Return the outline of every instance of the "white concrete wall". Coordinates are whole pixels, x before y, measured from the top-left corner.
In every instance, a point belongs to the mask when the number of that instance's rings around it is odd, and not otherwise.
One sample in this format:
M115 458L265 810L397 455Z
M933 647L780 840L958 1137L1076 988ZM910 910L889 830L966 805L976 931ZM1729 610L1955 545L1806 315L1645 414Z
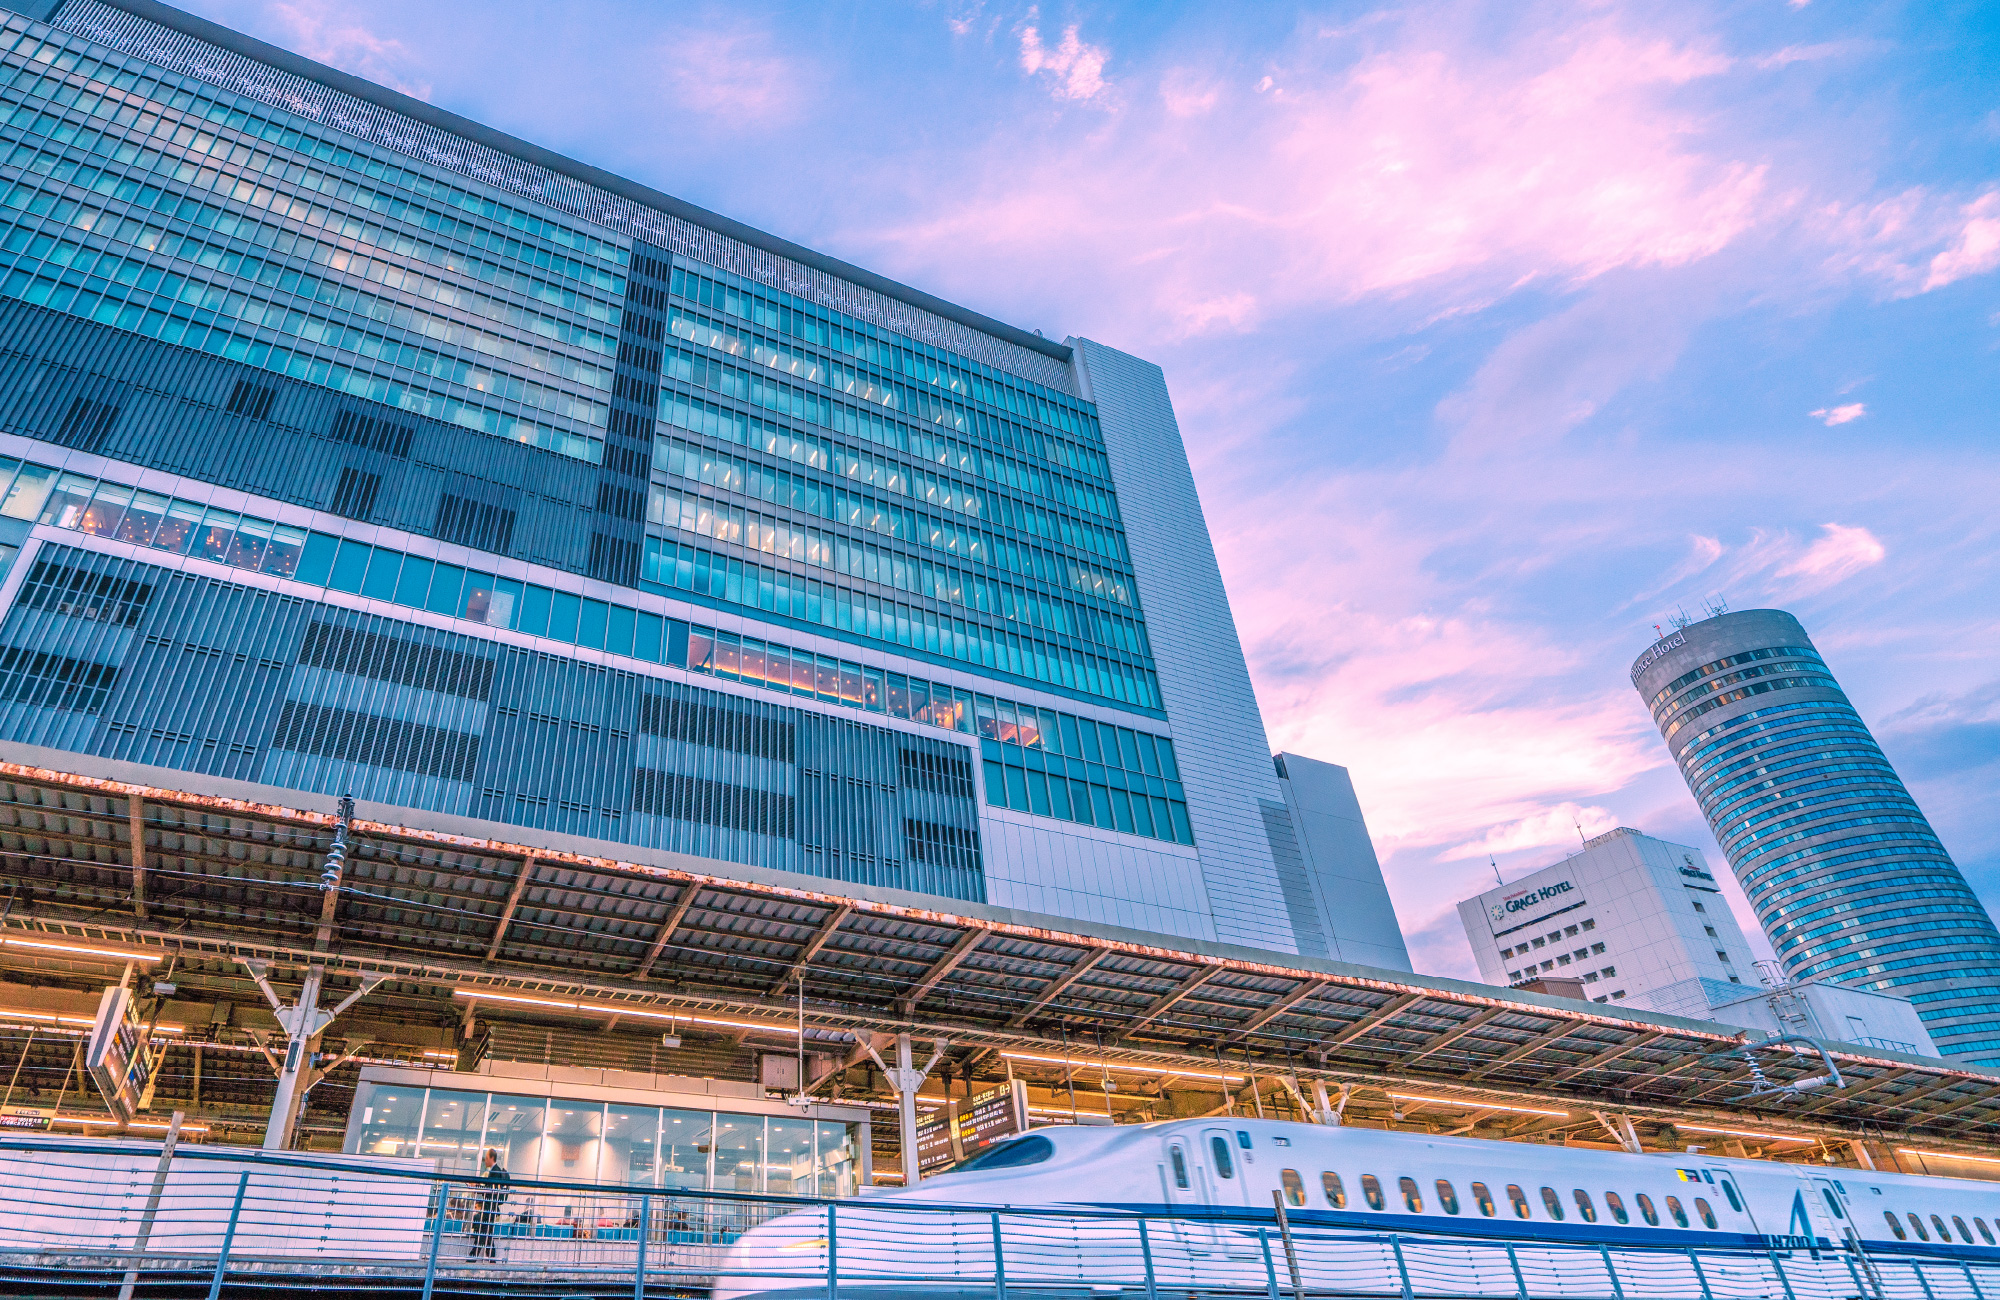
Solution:
M1286 952L1299 951L1260 801L1284 804L1263 725L1187 456L1160 367L1091 341L1071 338L1083 394L1097 405L1162 695L1186 792L1215 938L1225 942Z
M1544 962L1555 963L1545 974L1584 977L1588 998L1678 1014L1704 1016L1710 999L1730 989L1756 986L1754 955L1699 850L1620 828L1590 840L1580 853L1460 903L1461 920L1485 980L1506 986ZM1564 883L1571 887L1532 906L1506 911L1506 905L1529 891L1553 890ZM1527 954L1500 955L1528 942Z
M1922 1056L1940 1055L1911 1002L1905 999L1820 980L1781 990L1762 989L1752 996L1715 1005L1708 1016L1724 1024L1764 1029L1778 1034L1802 1034L1817 1038L1899 1050Z
M1281 757L1286 775L1281 782L1327 938L1327 956L1344 961L1404 971L1412 971L1407 949L1347 768L1285 752Z

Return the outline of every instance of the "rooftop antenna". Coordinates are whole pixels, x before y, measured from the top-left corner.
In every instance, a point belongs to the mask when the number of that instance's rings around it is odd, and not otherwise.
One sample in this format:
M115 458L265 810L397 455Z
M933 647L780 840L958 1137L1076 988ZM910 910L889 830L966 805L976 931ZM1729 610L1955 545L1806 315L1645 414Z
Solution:
M1712 597L1704 599L1703 606L1705 613L1708 618L1718 617L1728 612L1728 605L1725 597L1718 593Z
M1489 862L1495 875L1497 884L1504 884L1504 880L1497 865L1497 858L1493 855L1489 853Z
M1656 638L1660 639L1664 639L1665 634L1662 627L1658 622L1652 625L1653 629L1656 633Z
M1580 843L1586 850L1588 847L1588 841L1581 827L1580 818L1573 818L1573 823L1579 836Z
M1675 614L1669 618L1668 622L1678 630L1683 630L1695 620L1685 611L1684 607L1677 607Z

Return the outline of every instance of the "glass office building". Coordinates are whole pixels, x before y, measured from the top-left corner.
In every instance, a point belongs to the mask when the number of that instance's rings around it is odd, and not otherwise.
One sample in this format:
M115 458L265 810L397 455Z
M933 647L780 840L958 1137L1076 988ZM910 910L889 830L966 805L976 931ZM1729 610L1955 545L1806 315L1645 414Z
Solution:
M1680 628L1645 651L1631 675L1791 979L1842 982L1910 999L1942 1055L2000 1067L2000 934L1796 618L1778 610L1731 612Z
M1314 863L1297 849L1163 377L1156 366L1084 339L1057 344L147 0L23 3L0 34L0 739L774 869L1285 952L1342 956L1340 926L1316 914ZM1369 933L1354 951L1400 951L1399 936Z

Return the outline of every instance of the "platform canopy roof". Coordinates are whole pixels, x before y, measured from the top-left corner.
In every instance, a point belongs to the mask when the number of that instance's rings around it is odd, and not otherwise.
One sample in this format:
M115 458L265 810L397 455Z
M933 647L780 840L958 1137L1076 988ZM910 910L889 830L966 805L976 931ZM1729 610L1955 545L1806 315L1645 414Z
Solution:
M282 967L323 961L333 979L387 976L376 995L409 1016L449 1025L467 1004L557 1022L670 1016L725 1025L740 1037L794 1044L801 1015L815 1052L898 1031L950 1042L966 1072L1002 1053L1019 1072L1132 1074L1199 1087L1214 1076L1259 1077L1280 1085L1402 1086L1467 1105L1596 1108L1655 1122L1718 1120L1823 1137L1896 1136L1976 1150L2000 1121L2000 1075L1853 1045L1824 1044L1847 1086L1758 1099L1744 1045L1762 1034L1487 986L1147 935L386 806L360 805L328 946L316 954L333 800L18 746L0 766L0 887L11 892L0 927L0 970L105 974L130 951L220 971L254 958ZM1766 1082L1780 1085L1828 1073L1819 1052L1768 1048L1753 1054ZM132 869L131 800L142 803L143 880Z

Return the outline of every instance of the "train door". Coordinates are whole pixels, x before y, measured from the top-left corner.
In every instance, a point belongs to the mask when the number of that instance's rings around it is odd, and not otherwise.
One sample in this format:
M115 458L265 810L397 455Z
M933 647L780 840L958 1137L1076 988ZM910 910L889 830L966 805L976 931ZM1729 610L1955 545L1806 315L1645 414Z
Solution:
M1193 1139L1177 1136L1169 1139L1166 1145L1166 1190L1169 1206L1185 1215L1173 1221L1175 1234L1192 1255L1209 1255L1218 1252L1220 1239L1217 1221L1204 1215L1212 1198L1212 1185L1204 1168L1204 1159Z
M1709 1197L1718 1216L1717 1226L1725 1230L1747 1231L1754 1234L1761 1233L1754 1215L1736 1182L1734 1173L1726 1169L1709 1168L1702 1171L1703 1180L1713 1185Z
M1197 1166L1203 1177L1205 1198L1212 1207L1225 1213L1236 1208L1255 1208L1248 1185L1248 1167L1232 1133L1222 1129L1204 1129L1201 1133L1201 1156ZM1248 1257L1260 1253L1254 1232L1239 1220L1233 1225L1227 1219L1212 1220L1220 1248L1231 1257Z
M1802 1185L1795 1195L1791 1220L1786 1230L1788 1236L1810 1235L1815 1247L1841 1247L1847 1244L1850 1234L1849 1212L1846 1197L1839 1183L1832 1179L1819 1176L1805 1176L1800 1179Z

